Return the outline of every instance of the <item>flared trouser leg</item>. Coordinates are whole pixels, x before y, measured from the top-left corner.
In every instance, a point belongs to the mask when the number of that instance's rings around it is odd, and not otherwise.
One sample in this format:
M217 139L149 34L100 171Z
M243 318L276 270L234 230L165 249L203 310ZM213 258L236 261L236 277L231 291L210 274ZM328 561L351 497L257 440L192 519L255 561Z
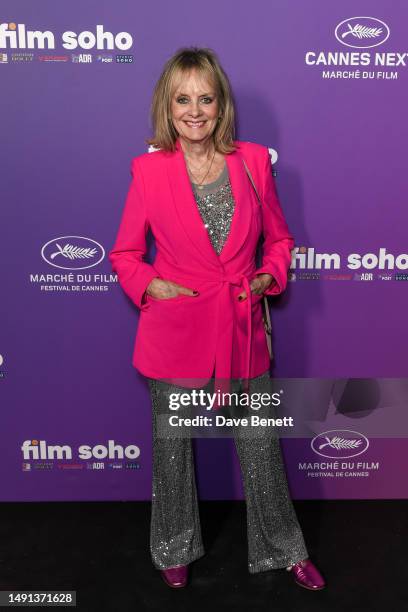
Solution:
M270 428L247 429L242 427L235 427L233 433L240 464L245 495L247 515L248 569L250 573L285 567L307 557L308 554L301 529L291 500L278 436L271 434ZM159 435L159 415L168 415L169 393L176 391L187 391L157 380L148 378L152 401L153 425L153 467L150 545L152 560L156 568L161 569L188 564L205 554L202 538L194 468L194 458L191 437L176 437ZM251 380L249 393L271 393L271 386L269 372ZM233 388L239 389L239 381L233 381Z
M159 423L160 415L168 415L169 394L177 389L174 385L148 378L152 402L153 446L152 495L150 535L150 548L153 564L158 569L165 569L179 565L186 565L205 554L202 538L195 477L192 441L191 437L164 437L159 434Z
M236 427L234 433L235 444L240 463L245 494L247 515L248 559L248 567L250 574L272 569L283 568L308 557L308 553L300 526L291 499L278 435L269 426L252 428ZM249 393L272 393L270 376L268 372L250 381ZM271 412L263 414L260 408L258 416L274 416ZM251 414L258 414L254 410Z

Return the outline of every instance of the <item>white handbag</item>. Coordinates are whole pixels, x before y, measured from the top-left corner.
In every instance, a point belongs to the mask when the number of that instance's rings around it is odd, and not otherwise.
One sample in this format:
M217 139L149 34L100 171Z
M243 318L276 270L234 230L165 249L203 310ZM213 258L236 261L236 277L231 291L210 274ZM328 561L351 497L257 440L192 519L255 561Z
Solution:
M271 360L273 356L271 337L272 329L269 308L268 300L265 294L262 301L263 320L266 338L269 353ZM243 160L244 166L256 194L259 203L262 207L262 203L255 185L254 181L247 165L244 159Z

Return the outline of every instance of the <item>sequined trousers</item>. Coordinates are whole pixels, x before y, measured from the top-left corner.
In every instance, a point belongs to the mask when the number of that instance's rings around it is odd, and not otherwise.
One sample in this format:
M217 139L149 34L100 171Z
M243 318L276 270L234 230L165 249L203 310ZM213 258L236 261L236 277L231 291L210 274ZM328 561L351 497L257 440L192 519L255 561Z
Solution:
M178 565L187 565L205 554L201 531L195 475L193 446L191 436L176 437L159 433L159 414L169 413L169 394L187 390L160 380L147 378L152 401L153 456L152 493L150 535L150 549L153 565L158 569L165 569ZM248 555L248 569L251 574L272 569L283 568L308 557L305 541L291 500L278 435L270 435L270 427L260 432L238 426L232 430L240 465L246 504ZM248 393L271 393L271 375L267 372L257 377L250 379ZM231 379L231 390L240 391L241 379ZM203 388L208 391L213 383L214 373L211 381Z

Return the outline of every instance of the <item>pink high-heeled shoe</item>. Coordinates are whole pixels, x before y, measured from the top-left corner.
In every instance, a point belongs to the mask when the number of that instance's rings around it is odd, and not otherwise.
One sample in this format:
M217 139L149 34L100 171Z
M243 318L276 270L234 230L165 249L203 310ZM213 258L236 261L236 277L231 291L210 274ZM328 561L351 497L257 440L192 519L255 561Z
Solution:
M180 588L186 586L188 579L188 565L181 565L159 571L163 579L167 585L173 588Z
M310 590L318 590L323 589L326 585L324 580L319 571L309 558L306 558L288 567L286 571L291 571L294 577L296 584Z

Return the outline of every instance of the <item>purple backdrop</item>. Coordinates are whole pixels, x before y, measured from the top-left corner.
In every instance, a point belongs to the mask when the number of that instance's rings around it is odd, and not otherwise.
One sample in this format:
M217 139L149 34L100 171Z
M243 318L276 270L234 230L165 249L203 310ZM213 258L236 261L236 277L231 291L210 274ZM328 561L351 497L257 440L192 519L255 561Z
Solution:
M2 277L0 356L2 500L150 500L151 484L151 412L147 384L130 363L139 314L118 286L106 256L113 244L129 183L130 158L147 150L144 140L150 133L148 113L152 90L166 59L183 45L209 46L217 52L231 80L237 104L237 139L256 141L270 148L282 207L296 240L291 281L284 296L271 301L274 332L274 376L313 380L313 426L308 437L282 440L293 498L395 498L408 496L406 474L407 428L395 405L406 405L407 285L408 250L406 239L408 173L406 169L408 56L406 50L407 4L401 1L372 0L357 3L347 0L336 6L321 0L309 3L258 0L249 6L244 2L207 0L202 11L185 1L60 3L44 0L39 6L17 0L2 3L0 34L1 131ZM232 440L197 440L198 484L202 499L243 498L239 467ZM394 423L394 435L382 435L381 426L371 433L368 449L336 468L327 462L343 461L334 444L330 460L316 453L310 440L321 432L350 430L366 437L366 418L377 410ZM394 378L394 401L383 402L381 377ZM341 427L327 426L328 406L344 415ZM127 449L123 458L105 456L109 440ZM348 380L339 395L327 380ZM377 259L382 251L394 257L392 268ZM60 455L53 455L50 446L61 446ZM96 447L91 457L81 446Z

